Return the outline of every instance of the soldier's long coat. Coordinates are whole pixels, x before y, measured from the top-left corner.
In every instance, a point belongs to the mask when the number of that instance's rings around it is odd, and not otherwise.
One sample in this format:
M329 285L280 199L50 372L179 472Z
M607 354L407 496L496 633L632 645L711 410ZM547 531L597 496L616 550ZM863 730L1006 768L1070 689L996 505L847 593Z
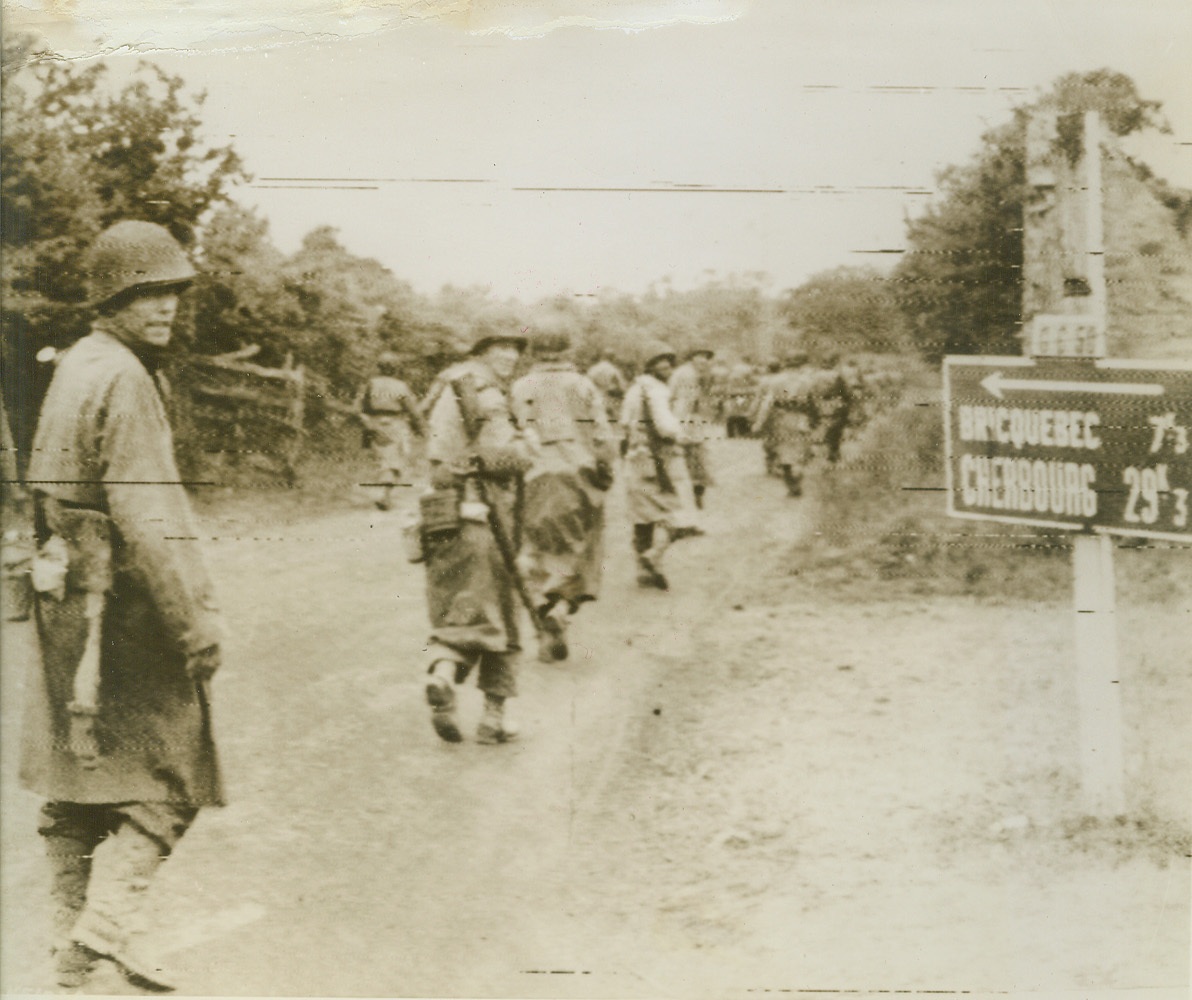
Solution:
M816 420L814 395L816 380L814 374L805 370L786 369L769 377L764 384L754 428L763 435L767 451L779 466L787 466L798 473L810 462L812 455L812 435Z
M24 786L52 800L86 803L165 802L194 807L222 803L223 794L206 689L187 678L186 656L220 641L222 630L208 574L200 554L189 500L180 482L167 415L155 380L130 349L106 334L93 331L62 357L43 405L27 477L44 519L50 500L108 514L113 534L113 584L103 621L99 717L96 722L102 759L97 770L83 770L69 751L67 705L72 698L74 675L87 630L77 572L68 575L65 596L37 595L36 610L42 657L28 690L21 770Z
M567 362L540 362L514 384L511 391L512 412L519 425L529 430L539 446L525 482L523 567L527 584L540 606L552 594L574 601L594 600L598 595L602 572L605 492L594 485L591 478L599 463L611 470L615 450L600 389Z
M625 468L626 488L630 518L633 524L661 524L670 529L690 526L694 507L691 483L681 447L685 430L672 411L670 392L666 383L647 373L634 380L625 397L621 418L627 441ZM660 440L659 457L674 489L670 492L665 491L659 481L645 418L646 404Z
M486 499L500 517L509 541L515 546L518 533L515 518L516 478L530 466L529 447L514 425L505 392L486 365L473 359L447 369L434 386L426 406L427 455L433 487L456 490L463 501L474 503ZM488 523L464 521L456 531L427 541L426 578L432 641L465 652L514 652L521 648L517 622L518 597ZM460 394L467 398L475 426L469 429L460 408ZM478 456L487 472L482 483L473 460Z

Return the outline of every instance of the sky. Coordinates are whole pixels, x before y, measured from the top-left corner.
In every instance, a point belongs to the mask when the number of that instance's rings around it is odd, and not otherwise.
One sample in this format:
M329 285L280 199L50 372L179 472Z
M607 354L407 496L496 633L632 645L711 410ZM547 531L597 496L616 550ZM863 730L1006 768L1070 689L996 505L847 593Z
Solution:
M710 278L764 280L772 292L795 286L813 274L839 265L886 264L904 243L904 219L923 210L933 194L937 170L972 158L982 133L1064 73L1109 67L1132 76L1144 97L1161 100L1175 134L1151 137L1131 147L1163 177L1192 189L1192 5L1183 0L1061 0L814 0L294 0L273 2L190 0L165 13L146 0L5 0L6 20L36 28L57 52L82 64L100 55L119 72L146 56L206 92L205 133L214 144L233 143L255 179L234 193L269 219L274 243L289 253L314 226L334 225L348 250L377 259L420 290L477 283L503 299L693 286Z

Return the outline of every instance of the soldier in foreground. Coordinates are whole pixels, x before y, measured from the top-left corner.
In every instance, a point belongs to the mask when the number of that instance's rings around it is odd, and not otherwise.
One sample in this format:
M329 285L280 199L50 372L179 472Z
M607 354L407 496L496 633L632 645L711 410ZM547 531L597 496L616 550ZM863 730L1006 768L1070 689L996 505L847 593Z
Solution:
M602 573L605 493L612 486L615 449L600 390L569 361L570 339L563 333L543 333L533 339L530 348L535 360L532 369L512 386L512 410L517 423L531 433L539 446L532 467L526 478L523 519L525 542L521 556L525 582L544 628L553 641L540 644L540 659L563 659L567 656L566 631L571 618L582 604L597 599Z
M761 436L767 459L767 472L771 467L781 475L790 497L801 497L803 490L803 476L812 456L812 432L817 420L813 391L816 379L804 369L809 358L805 352L791 352L784 357L780 371L767 377L763 383L753 427L754 433Z
M684 429L683 453L692 487L694 504L697 509L703 509L706 490L714 482L710 472L707 455L707 441L709 429L715 420L714 403L709 388L711 362L715 354L711 349L702 347L689 352L687 361L676 369L669 382L672 398L672 409Z
M97 237L85 260L92 306L98 311L89 333L62 355L41 411L27 480L34 493L36 529L40 545L33 572L42 661L30 684L21 763L23 785L47 799L38 822L51 866L57 976L62 987L82 987L99 958L111 959L131 984L160 992L173 987L157 963L138 955L135 941L149 880L205 806L223 804L223 788L212 734L208 682L220 663L221 624L198 545L190 504L176 469L171 431L155 371L170 337L180 294L195 274L180 246L160 225L129 221L116 224Z
M378 374L367 381L357 400L357 412L364 429L366 441L376 460L378 494L375 504L379 510L389 510L392 505L392 491L402 478L403 472L408 473L412 457L412 436L422 433L422 422L416 397L405 382L398 377L398 357L387 350L378 357L376 364Z
M627 444L625 471L629 511L633 526L633 541L638 567L637 581L640 586L668 590L669 583L662 569L663 557L673 538L690 527L683 497L690 495L690 484L680 445L684 429L671 409L671 398L667 382L673 372L676 358L674 350L662 342L648 347L642 374L633 383L627 392L621 417Z
M503 743L516 738L517 729L505 719L505 701L516 694L516 668L521 649L516 617L520 583L515 562L519 534L516 522L519 479L531 465L531 447L513 423L505 390L527 342L519 333L484 327L475 338L467 359L444 372L427 401L427 447L431 490L421 498L422 535L426 568L428 607L432 629L429 646L430 664L426 692L435 731L444 741L459 742L462 738L456 711L456 687L475 669L479 689L485 693L485 707L476 738L483 744Z

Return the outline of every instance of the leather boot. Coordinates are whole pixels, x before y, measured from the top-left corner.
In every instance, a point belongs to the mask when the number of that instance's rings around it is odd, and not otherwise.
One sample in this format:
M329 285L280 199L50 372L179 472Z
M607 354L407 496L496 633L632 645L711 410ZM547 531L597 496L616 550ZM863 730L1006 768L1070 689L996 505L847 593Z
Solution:
M504 718L504 697L486 694L484 711L477 732L477 742L484 744L497 744L509 742L517 738L519 732L517 727Z
M567 659L569 652L566 635L569 618L567 606L563 600L557 600L553 605L540 611L539 617L544 633L540 638L538 656L540 662L553 662Z
M668 591L669 587L667 579L661 570L662 557L669 547L672 537L670 531L661 524L655 524L651 548L639 555L638 560L639 569L638 578L639 585Z
M432 666L426 686L426 699L432 710L432 725L439 737L446 742L461 742L462 736L456 715L456 701L454 679L457 665L447 660L439 660Z
M91 868L91 851L93 845L72 837L45 835L44 839L51 872L52 917L54 940L51 950L58 985L69 990L77 989L83 985L94 968L95 956L75 943L71 938L71 931L84 907Z
M161 845L130 823L126 822L95 848L85 905L70 933L71 940L95 956L111 959L128 982L139 988L155 992L170 992L176 987L158 963L138 954L133 940L141 929L145 892L163 859Z

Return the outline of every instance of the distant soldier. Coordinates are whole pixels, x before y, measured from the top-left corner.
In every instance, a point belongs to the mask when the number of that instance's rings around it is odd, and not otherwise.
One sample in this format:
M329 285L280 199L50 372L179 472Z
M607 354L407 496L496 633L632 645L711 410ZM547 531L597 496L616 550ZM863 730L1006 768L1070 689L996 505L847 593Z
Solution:
M381 510L390 510L393 489L402 479L403 472L408 474L412 457L412 437L423 430L417 399L406 383L397 377L399 362L397 355L391 352L383 352L376 361L378 374L369 379L357 398L357 412L364 429L366 441L373 453L376 463L376 487L380 490L374 504Z
M848 429L863 422L862 402L863 394L861 378L855 367L840 362L839 355L833 352L825 355L821 367L814 372L812 395L814 420L814 439L816 448L831 466L839 461L842 444Z
M694 503L697 509L703 509L707 487L714 484L707 457L707 441L710 428L715 420L715 402L710 391L710 368L714 352L705 346L689 352L687 361L675 370L669 382L672 399L672 410L684 428L682 447L692 487Z
M620 416L627 384L625 377L614 361L612 351L605 350L598 361L587 370L587 376L595 385L603 396L607 421L614 434L620 435ZM618 451L623 447L623 441L618 441Z
M615 446L599 389L569 361L570 339L563 333L542 333L532 340L530 349L535 361L529 372L513 384L511 395L512 410L518 424L532 434L538 445L534 463L526 477L523 514L524 545L521 559L526 585L546 631L556 640L551 644L540 643L540 658L561 659L567 656L566 631L571 617L584 602L597 600L602 573L605 493L612 486Z
M816 419L813 391L814 382L805 369L808 358L805 352L792 352L785 356L779 371L767 377L763 383L753 430L762 437L767 456L768 471L770 463L782 477L790 497L802 496L804 471L812 456L812 434Z
M613 360L612 351L605 350L601 354L600 359L587 370L586 375L595 385L601 393L606 405L606 413L611 423L618 421L627 385L625 377Z
M34 494L39 553L33 571L42 664L30 685L21 770L24 785L47 799L38 824L51 862L58 982L69 988L83 985L98 958L110 958L133 985L159 991L173 988L158 964L138 955L136 944L146 887L203 807L223 804L223 788L212 732L208 682L220 663L222 631L189 502L176 466L171 431L156 372L184 289L196 274L181 248L162 226L126 220L101 233L84 258L92 304L97 313L90 332L62 355L42 407L27 479Z
M777 360L768 364L764 372L757 376L755 387L747 413L749 433L761 437L766 475L781 476L781 470L778 464L776 447L777 437L772 433L766 433L770 427L769 410L762 411L768 397L772 403L773 395L769 390L782 378L783 364Z
M683 499L690 491L690 484L680 445L684 430L671 409L671 398L667 382L673 372L676 358L674 350L664 343L655 343L648 348L642 374L631 385L625 398L621 421L626 434L627 448L625 472L629 511L633 524L633 541L638 567L637 583L641 586L668 590L668 581L662 570L663 556L675 535L690 527Z
M479 689L485 693L485 709L476 735L479 743L500 744L516 738L517 729L505 719L505 701L517 693L516 670L521 648L517 620L519 582L516 576L518 482L531 465L531 447L513 421L505 390L527 341L519 334L485 326L478 332L466 361L452 366L438 379L427 402L427 448L431 489L421 501L431 635L426 693L435 730L444 741L457 742L462 739L456 714L456 687L475 669Z

